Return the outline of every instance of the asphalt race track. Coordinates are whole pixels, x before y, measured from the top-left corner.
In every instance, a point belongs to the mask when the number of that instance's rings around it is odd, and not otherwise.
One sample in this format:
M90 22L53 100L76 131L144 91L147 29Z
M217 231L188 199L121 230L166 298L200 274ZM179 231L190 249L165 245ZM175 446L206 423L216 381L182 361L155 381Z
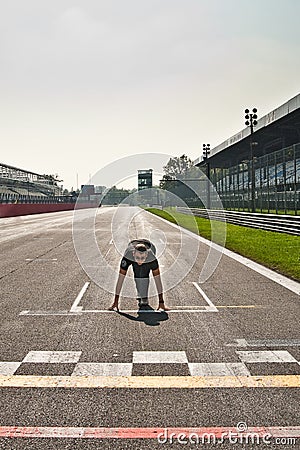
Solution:
M300 448L300 331L300 285L276 275L242 263L229 253L223 254L215 271L207 281L200 283L199 277L210 248L206 243L153 215L137 208L100 208L95 218L94 236L105 263L100 264L87 244L85 261L76 255L72 234L73 212L62 212L2 219L0 223L1 234L0 287L1 296L0 347L0 449L93 449L234 448L281 449ZM126 288L133 295L121 299L120 312L106 310L111 304L121 255L128 238L147 237L154 241L157 246L163 284L168 287L164 300L171 311L156 311L158 300L154 294L150 299L150 308L142 311L137 308L132 275L128 274ZM81 249L85 250L86 220L82 215L80 242ZM181 255L183 243L191 248Z

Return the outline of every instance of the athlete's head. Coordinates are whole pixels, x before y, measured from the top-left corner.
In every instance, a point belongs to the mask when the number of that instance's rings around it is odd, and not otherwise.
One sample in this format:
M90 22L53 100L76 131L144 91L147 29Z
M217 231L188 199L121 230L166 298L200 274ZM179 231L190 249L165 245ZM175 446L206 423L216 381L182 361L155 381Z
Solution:
M133 252L133 256L135 261L139 265L141 265L146 261L148 253L146 246L143 244L137 244Z

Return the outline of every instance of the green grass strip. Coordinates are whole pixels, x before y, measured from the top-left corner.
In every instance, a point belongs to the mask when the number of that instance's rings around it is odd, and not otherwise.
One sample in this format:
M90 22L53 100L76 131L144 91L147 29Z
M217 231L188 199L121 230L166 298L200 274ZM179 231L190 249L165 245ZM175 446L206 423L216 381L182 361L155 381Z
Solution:
M227 231L226 242L226 248L248 258L297 281L300 281L300 237L283 233L268 231L240 226L227 223L226 227ZM153 213L194 232L207 239L211 240L211 225L209 220L180 213L175 212L175 210L161 210L153 208L147 208L148 211ZM218 244L218 232L214 241Z

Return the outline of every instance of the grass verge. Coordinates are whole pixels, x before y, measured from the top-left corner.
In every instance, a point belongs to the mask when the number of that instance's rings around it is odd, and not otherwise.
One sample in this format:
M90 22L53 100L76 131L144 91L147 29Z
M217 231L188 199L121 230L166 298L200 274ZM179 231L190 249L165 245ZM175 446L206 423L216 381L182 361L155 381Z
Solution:
M300 281L300 240L299 236L295 236L284 233L280 233L255 229L226 223L226 230L227 233L225 247L256 262L297 281ZM217 230L214 234L212 240L211 225L210 220L175 212L176 211L170 209L169 211L152 208L147 208L148 211L166 219L198 234L207 239L220 243L220 237L218 232L218 227L221 232L222 222L217 223L214 221L214 229Z

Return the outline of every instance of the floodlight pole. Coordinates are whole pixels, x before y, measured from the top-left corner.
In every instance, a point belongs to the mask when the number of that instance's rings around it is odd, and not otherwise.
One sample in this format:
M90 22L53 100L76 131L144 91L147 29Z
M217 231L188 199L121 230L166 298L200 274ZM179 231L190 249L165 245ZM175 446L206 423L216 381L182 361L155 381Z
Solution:
M210 209L211 205L210 192L210 165L209 160L210 148L210 144L203 144L203 161L206 161L206 166L207 184L207 209Z
M253 108L252 113L249 112L249 109L245 109L245 125L250 127L250 156L249 161L251 165L250 170L251 168L251 212L255 212L256 211L255 202L255 175L254 160L254 156L253 147L258 144L256 143L258 142L253 142L253 138L254 128L257 124L257 108Z

